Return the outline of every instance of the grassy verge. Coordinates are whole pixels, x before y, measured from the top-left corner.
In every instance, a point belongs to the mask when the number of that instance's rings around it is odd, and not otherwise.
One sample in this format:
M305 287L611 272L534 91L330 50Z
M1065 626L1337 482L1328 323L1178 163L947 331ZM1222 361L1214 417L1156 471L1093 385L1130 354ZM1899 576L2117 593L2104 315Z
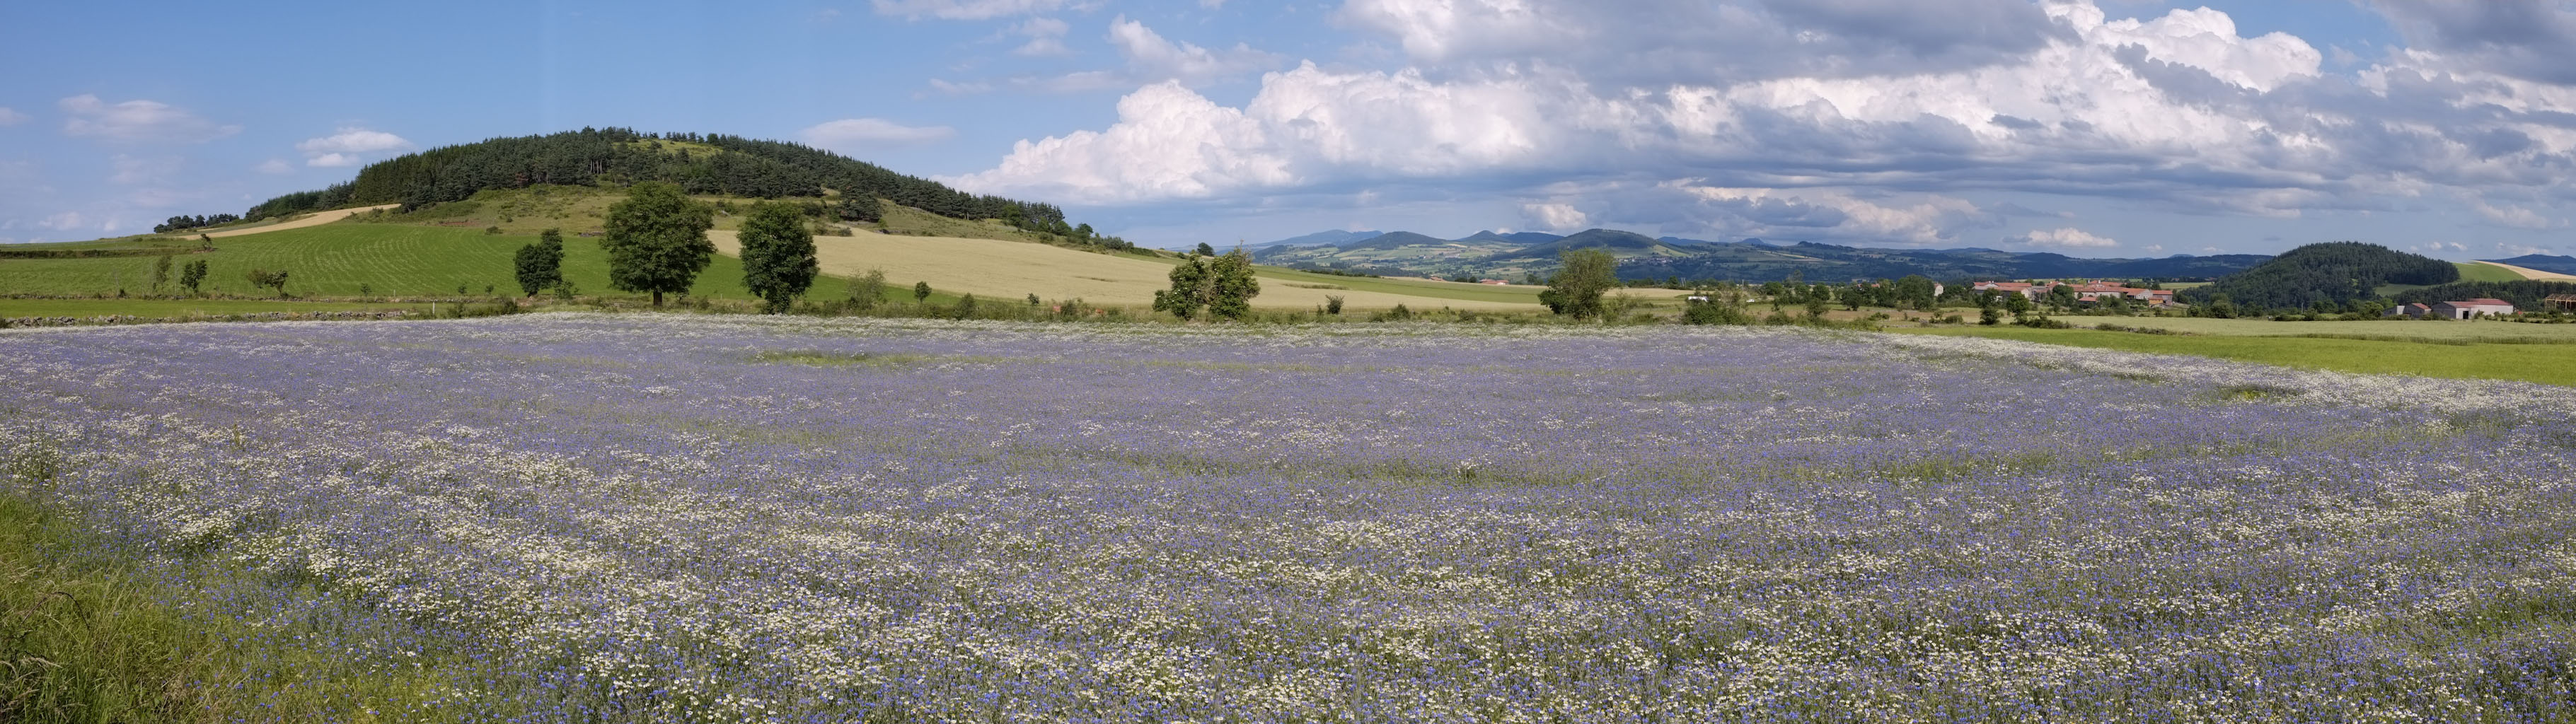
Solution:
M2064 316L2056 318L2081 327L2105 324L2161 329L2196 335L2230 336L2335 337L2435 343L2553 343L2576 344L2576 324L2545 324L2495 321L2409 320L2325 321L2282 322L2265 319L2228 319L2176 317L2110 317Z
M2460 272L2460 282L2500 282L2521 281L2525 278L2518 273L2500 266L2470 262L2455 262Z
M2330 338L2262 336L2158 335L2088 330L2052 330L1970 327L1894 331L2007 339L2090 348L2204 356L2302 368L2378 374L2410 374L2434 377L2515 380L2576 387L2576 358L2561 344L2438 343Z
M311 644L341 637L332 617L286 617L257 622L190 611L182 604L202 591L255 574L220 561L181 562L166 570L117 556L111 543L70 517L11 491L0 490L0 721L34 724L51 722L450 721L460 717L440 703L460 687L437 666L402 667Z
M535 240L535 236L487 235L482 230L382 224L340 223L216 240L217 251L178 255L173 262L208 261L207 291L237 294L261 294L243 281L244 272L253 268L289 270L288 291L297 296L454 296L461 284L471 295L482 295L487 285L500 294L516 294L513 256L518 248ZM0 292L67 295L114 294L120 287L138 295L146 291L156 256L58 259L0 259ZM562 273L585 294L609 294L606 254L593 238L567 237ZM692 295L723 299L752 299L743 285L740 260L719 254L697 278ZM817 279L809 297L838 298L846 294L843 280L827 276ZM176 264L164 291L175 290Z
M117 315L151 318L175 318L284 312L291 313L425 309L428 303L312 301L279 301L243 299L19 299L0 298L0 318L23 317L83 317Z

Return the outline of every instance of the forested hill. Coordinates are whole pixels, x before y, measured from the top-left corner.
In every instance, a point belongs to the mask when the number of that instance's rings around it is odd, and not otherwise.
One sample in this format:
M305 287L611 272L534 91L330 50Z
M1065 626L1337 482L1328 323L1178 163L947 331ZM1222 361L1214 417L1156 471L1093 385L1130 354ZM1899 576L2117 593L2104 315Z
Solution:
M243 216L254 219L338 207L399 203L409 207L466 199L482 189L517 188L540 184L597 186L652 180L674 182L692 194L725 194L764 198L823 196L827 188L848 195L861 192L948 217L1024 219L1033 229L1063 225L1063 211L1052 205L962 192L928 179L896 173L879 166L799 144L714 134L649 134L621 128L585 129L547 135L499 138L423 151L365 166L352 181L319 190L284 195L253 207Z
M2328 242L2301 246L2237 274L2226 276L2207 286L2185 291L2184 296L2195 303L2206 303L2223 294L2236 306L2258 309L2305 308L2320 300L2340 304L2378 297L2378 288L2386 284L2423 285L2447 284L2459 280L2459 269L2452 263L2360 242Z

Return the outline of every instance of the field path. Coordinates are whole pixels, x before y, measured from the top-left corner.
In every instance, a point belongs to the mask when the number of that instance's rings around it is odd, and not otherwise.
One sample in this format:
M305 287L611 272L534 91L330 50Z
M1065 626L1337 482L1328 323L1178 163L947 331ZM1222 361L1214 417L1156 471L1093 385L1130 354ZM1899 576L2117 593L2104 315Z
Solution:
M872 268L885 270L889 284L902 289L923 280L942 293L971 293L990 299L1018 299L1033 293L1048 301L1077 298L1096 303L1149 304L1156 290L1166 288L1171 264L1125 256L1101 254L1035 243L971 238L890 235L861 230L848 237L816 236L817 257L824 273L853 279ZM1352 309L1385 309L1401 303L1419 309L1531 310L1536 304L1437 298L1359 289L1320 289L1293 285L1333 286L1328 283L1265 279L1253 306L1267 308L1311 308L1325 304L1327 295L1341 295ZM735 231L716 230L707 233L722 254L739 257L740 244Z
M221 238L316 226L341 220L357 214L396 207L400 204L386 204L374 206L349 209L323 211L271 225L220 231L207 232L206 235L213 238Z
M2576 281L2576 275L2561 274L2512 265L2488 261L2476 261L2475 263L2502 268L2520 275L2525 279L2532 280L2561 281Z

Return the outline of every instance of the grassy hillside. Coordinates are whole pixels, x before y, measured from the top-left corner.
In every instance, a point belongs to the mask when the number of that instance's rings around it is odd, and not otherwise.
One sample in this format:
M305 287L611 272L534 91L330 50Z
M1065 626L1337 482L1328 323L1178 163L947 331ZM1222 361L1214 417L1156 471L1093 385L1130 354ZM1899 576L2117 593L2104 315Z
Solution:
M288 270L288 292L297 296L356 297L362 284L376 296L451 296L460 284L478 296L487 284L499 292L515 294L512 256L518 248L535 240L534 235L488 235L481 230L384 224L342 223L217 240L216 251L177 256L175 263L203 259L211 265L205 291L245 295L263 295L243 281L244 272L254 267ZM0 259L0 293L55 295L111 294L121 288L135 294L146 293L154 256L67 259ZM567 242L564 275L586 294L614 294L608 285L605 254L594 240L572 236ZM722 255L701 274L691 294L710 298L748 299L739 261ZM820 278L810 296L835 299L847 293L841 279Z
M2520 281L2526 278L2523 275L2505 267L2489 264L2470 262L2455 263L2460 272L2459 281L2480 282L2499 282Z

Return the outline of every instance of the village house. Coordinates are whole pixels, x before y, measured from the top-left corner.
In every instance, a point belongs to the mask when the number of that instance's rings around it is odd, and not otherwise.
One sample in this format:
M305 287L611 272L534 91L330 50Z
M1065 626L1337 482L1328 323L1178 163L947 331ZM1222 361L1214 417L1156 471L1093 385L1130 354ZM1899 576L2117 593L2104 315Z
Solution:
M2037 299L2040 291L2035 284L2018 282L1982 281L1972 284L1972 291L1995 291L2001 293L2019 294L2029 299Z
M2491 298L2479 298L2467 300L2438 302L2430 305L2430 313L2449 319L2470 319L2481 316L2500 316L2513 314L2516 310L2509 302Z
M2174 292L2169 290L2155 290L2123 286L2096 280L2079 284L2070 284L2063 282L2034 283L1982 281L1973 284L1972 289L1979 291L1995 291L2001 293L2017 293L2028 299L2037 300L2047 296L2055 287L2066 286L2072 289L2078 300L2099 303L2105 297L2117 296L2152 307L2176 306Z

